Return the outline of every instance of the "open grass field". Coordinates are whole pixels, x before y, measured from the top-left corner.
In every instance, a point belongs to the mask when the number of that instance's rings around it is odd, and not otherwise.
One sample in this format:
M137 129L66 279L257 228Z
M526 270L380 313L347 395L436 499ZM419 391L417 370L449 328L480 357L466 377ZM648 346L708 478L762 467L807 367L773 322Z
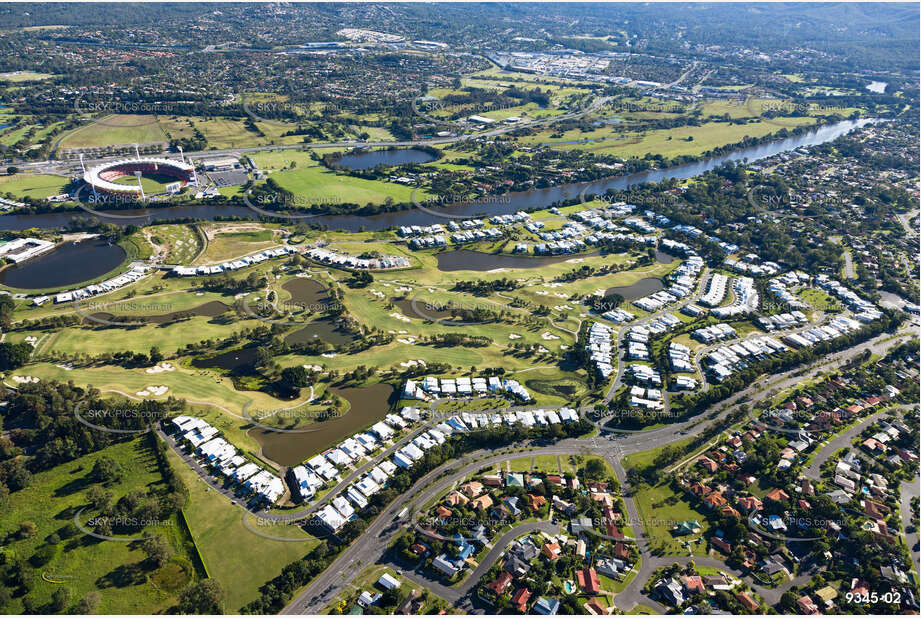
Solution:
M686 556L690 553L684 543L691 541L691 555L706 556L706 543L697 540L707 536L709 525L703 514L693 509L684 496L675 493L667 483L653 487L644 486L635 493L636 506L644 523L644 528L649 541L650 548L653 552L662 551L666 555ZM679 523L688 520L695 520L701 525L701 533L684 536L674 536L670 530Z
M315 164L310 166L300 166L286 171L273 173L271 177L281 187L296 196L297 203L310 204L335 204L382 205L389 199L398 203L407 203L411 201L413 188L409 186L377 180L370 180L351 177L344 174L337 174L321 166ZM417 195L418 199L423 200L429 195L420 190Z
M159 126L161 130L175 138L194 136L196 128L205 138L209 148L224 149L268 145L296 144L303 141L303 136L288 136L282 137L282 133L296 127L264 122L255 122L262 134L248 129L244 118L165 116L159 116Z
M35 199L39 199L63 193L70 180L61 176L41 174L22 174L0 176L0 193L9 193L17 197L29 197Z
M193 263L200 264L213 264L244 256L279 244L279 238L269 229L262 229L254 225L234 226L208 225L202 228L208 239L207 246Z
M19 83L24 82L43 81L54 77L53 74L28 71L14 71L10 72L0 73L0 82Z
M564 149L578 149L626 157L641 157L647 154L659 154L669 157L684 155L698 155L718 147L738 142L745 137L761 137L778 131L778 125L765 122L758 122L739 125L726 123L709 122L698 126L689 126L643 132L622 131L615 125L586 132L576 129L567 131L560 136L551 138L553 130L546 130L536 135L521 138L521 142L529 144L548 143ZM814 124L814 119L807 117L783 120L793 123L807 125Z
M625 469L646 467L652 465L655 459L662 451L664 447L657 448L640 452L629 455L623 459L623 465ZM693 438L689 437L669 443L669 446L682 447L692 442Z
M145 436L85 456L34 475L28 487L10 495L0 514L5 553L27 561L33 561L36 550L47 545L48 538L56 534L61 539L50 562L40 566L30 563L33 576L32 590L26 595L40 608L48 608L53 592L62 588L70 592L70 604L74 604L87 593L99 591L100 602L95 611L102 614L140 614L163 613L176 603L180 590L195 574L185 553L178 520L174 517L158 525L135 531L129 536L142 536L154 533L164 534L181 562L169 563L157 571L150 571L140 564L146 559L138 543L99 540L78 531L69 539L63 529L72 523L74 515L87 504L86 491L93 483L89 475L97 459L104 455L116 461L124 471L121 480L107 487L116 501L134 489L163 489L162 476ZM27 521L35 524L36 534L27 538L20 538L17 533L20 523ZM17 597L4 607L7 612L22 613L22 597ZM91 509L80 521L83 525L94 514ZM132 577L127 573L136 568L140 570L140 577Z
M66 135L60 143L60 148L72 148L95 147L117 144L125 144L159 142L169 141L159 124L156 116L150 115L120 114L113 114L102 118L100 122L90 122Z
M35 117L25 116L20 122L13 126L0 129L0 144L7 146L13 146L23 139L28 137L30 144L36 144L45 139L50 132L63 125L63 122L57 122L46 125L38 124ZM7 111L12 112L12 108L4 108L0 107L0 124L6 124L10 123L14 116L19 116L12 113L1 113Z
M16 371L15 375L28 375L38 377L43 380L73 381L80 386L92 385L104 392L121 392L138 399L137 393L150 386L164 385L169 388L162 398L170 396L183 397L189 400L224 406L234 414L240 415L245 405L250 402L253 408L274 409L280 406L280 401L260 391L236 391L230 380L208 370L178 368L174 371L152 374L146 373L144 369L126 369L109 366L94 368L75 368L67 371L50 363L35 363ZM294 406L307 400L306 393L300 400L285 401L284 406Z
M222 586L225 596L225 612L237 613L240 608L258 596L258 588L281 572L284 566L306 555L319 541L296 528L289 526L261 526L250 517L250 528L273 536L287 538L303 538L303 542L279 541L259 536L243 525L244 510L231 505L226 497L213 491L183 462L174 453L169 452L170 462L189 488L190 499L184 514L209 572Z

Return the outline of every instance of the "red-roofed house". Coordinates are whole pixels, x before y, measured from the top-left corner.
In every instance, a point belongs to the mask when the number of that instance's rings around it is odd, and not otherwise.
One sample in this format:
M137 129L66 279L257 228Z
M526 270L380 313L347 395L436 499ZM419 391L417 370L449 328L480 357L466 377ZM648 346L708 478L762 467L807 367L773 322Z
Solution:
M542 546L542 551L549 559L554 560L558 559L560 555L560 545L556 542L551 543L547 543Z
M765 500L769 500L777 502L784 502L789 500L790 496L783 490L779 488L775 488L768 492L765 496Z
M704 497L703 501L706 506L711 509L719 508L726 505L728 502L724 496L718 492L714 491L713 492Z
M686 590L691 594L705 594L705 588L702 580L700 576L695 575L693 576L687 576L682 578L682 580Z
M819 613L818 607L816 605L808 595L804 595L797 600L797 605L802 613L806 615L815 615Z
M718 468L718 464L714 461L708 457L703 456L699 458L697 463L706 470L711 473L717 472Z
M498 577L487 585L487 588L492 591L497 595L502 595L511 583L513 579L512 575L503 571Z
M579 586L589 594L597 594L600 590L600 581L594 567L577 571L577 579Z
M711 542L715 548L716 548L726 555L730 554L732 550L731 545L722 539L718 537L712 537Z
M757 611L759 608L759 604L752 598L748 592L740 592L735 595L736 598L743 607L750 611Z
M763 504L761 500L753 496L746 496L738 499L739 508L746 513L750 513L754 511L761 511L763 508Z
M527 613L527 603L531 595L530 590L526 587L522 587L517 590L512 597L511 602L520 613Z

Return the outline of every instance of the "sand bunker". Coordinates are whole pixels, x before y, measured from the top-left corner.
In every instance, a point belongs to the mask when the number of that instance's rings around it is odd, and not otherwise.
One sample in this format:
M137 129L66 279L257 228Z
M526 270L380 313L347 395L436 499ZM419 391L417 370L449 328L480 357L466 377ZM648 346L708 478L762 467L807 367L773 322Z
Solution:
M37 377L31 376L12 376L12 380L17 383L37 383L41 380Z
M167 386L149 386L144 389L135 393L141 397L145 397L162 396L169 390Z
M146 373L151 374L174 371L175 367L169 363L163 362L151 368L145 369Z

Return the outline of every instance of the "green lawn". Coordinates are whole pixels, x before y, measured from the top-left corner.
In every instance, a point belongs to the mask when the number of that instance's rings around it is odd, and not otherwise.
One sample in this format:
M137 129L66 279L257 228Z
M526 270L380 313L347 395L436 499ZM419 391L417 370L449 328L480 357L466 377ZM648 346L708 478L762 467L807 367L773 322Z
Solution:
M0 176L0 193L9 193L19 198L27 197L39 199L66 192L65 189L69 183L69 179L61 176L38 174L30 174L23 173L10 176Z
M141 564L146 558L138 543L99 540L79 532L69 539L63 531L80 509L87 506L86 491L93 483L88 477L97 459L103 455L110 457L120 464L124 472L121 480L108 487L116 501L133 489L165 489L161 474L145 436L118 444L34 475L28 487L10 495L3 507L0 523L4 537L4 551L26 561L55 534L61 537L56 554L47 565L28 569L33 589L27 594L39 607L46 606L55 591L63 587L69 591L72 604L89 592L99 591L100 603L96 612L103 614L141 614L162 613L176 603L179 589L195 573L184 551L179 523L175 516L160 524L132 532L131 537L157 533L164 534L185 566L178 562L167 564L161 571L151 572ZM38 532L32 537L20 540L15 533L23 521L33 521ZM17 597L3 609L9 613L22 613L22 597ZM80 521L84 526L94 513L90 510ZM169 591L154 584L172 581Z
M296 528L288 526L261 526L250 517L250 527L271 536L286 538L303 538L302 542L271 540L252 532L243 525L243 509L233 505L226 497L213 491L185 464L174 453L169 452L170 461L190 489L190 500L185 512L189 525L210 575L220 583L225 593L225 613L237 613L241 607L258 597L258 588L281 572L283 567L307 554L319 541Z
M625 457L622 462L625 469L628 470L631 468L643 468L651 465L665 447L669 446L682 447L692 442L694 438L687 437L653 449L632 454Z
M709 122L698 126L687 126L670 129L652 130L640 133L622 130L616 124L584 133L578 129L567 131L560 137L551 137L553 129L546 130L534 136L523 138L524 143L533 144L542 143L557 144L559 148L584 150L625 157L641 157L647 154L658 154L668 157L687 155L699 155L717 147L738 142L745 136L758 138L778 131L777 124L762 122L738 124ZM815 123L812 117L797 118L784 118L784 122L807 125ZM576 140L597 140L584 143L568 143Z
M52 74L35 72L31 71L14 71L12 72L0 73L0 81L16 83L35 81L42 81L55 76Z
M159 142L164 142L168 141L165 133L158 123L156 115L117 114L107 116L96 122L90 122L66 135L61 141L60 148L64 149L69 148L99 147L108 145Z
M350 177L344 174L338 174L318 165L305 166L274 173L270 176L279 186L295 195L295 204L357 204L363 206L367 204L382 205L390 198L397 203L410 203L413 191L411 186L381 181ZM419 191L416 198L421 201L429 196L423 191Z
M666 555L687 556L689 552L684 545L685 541L701 539L707 536L709 526L703 514L693 509L688 501L682 496L674 493L667 483L653 487L644 486L636 492L635 499L640 517L644 522L644 527L652 552L663 551ZM671 535L671 529L680 522L695 519L701 526L701 533L682 537ZM706 556L706 543L696 542L692 546L693 555Z

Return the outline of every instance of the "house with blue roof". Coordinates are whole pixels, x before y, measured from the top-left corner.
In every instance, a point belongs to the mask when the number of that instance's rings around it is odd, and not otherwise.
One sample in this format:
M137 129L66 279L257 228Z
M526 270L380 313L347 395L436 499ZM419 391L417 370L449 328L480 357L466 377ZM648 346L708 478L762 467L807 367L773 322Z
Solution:
M539 597L532 609L534 613L541 615L556 615L559 610L560 604L558 600L544 597Z

